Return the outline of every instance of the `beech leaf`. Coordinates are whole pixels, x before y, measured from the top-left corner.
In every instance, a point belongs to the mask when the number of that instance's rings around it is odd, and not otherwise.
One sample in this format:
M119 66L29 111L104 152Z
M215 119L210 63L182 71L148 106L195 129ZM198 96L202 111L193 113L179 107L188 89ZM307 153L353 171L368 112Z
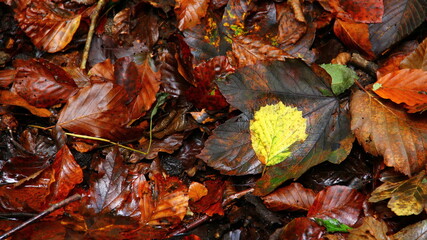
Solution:
M420 116L412 116L408 114L402 109L392 103L381 102L378 98L369 95L359 90L353 93L350 104L350 109L352 117L351 126L359 143L363 146L366 151L376 156L380 155L384 157L384 161L387 166L393 167L398 171L410 176L415 173L417 173L425 168L427 161L427 131L427 118Z
M388 229L387 225L384 221L380 220L376 220L373 216L368 216L363 219L363 221L362 225L357 228L350 229L349 231L350 233L348 237L349 240L358 240L362 239L371 240L390 240L390 239L387 235Z
M175 12L179 21L178 26L179 30L183 31L184 30L192 27L200 23L200 19L205 16L209 5L209 0L177 0L175 7Z
M379 187L374 190L369 200L371 202L376 202L391 198L387 206L392 209L398 216L404 216L414 214L419 214L423 211L425 202L427 201L427 182L425 176L425 171L421 171L419 174L407 180L402 181L398 182L387 182L383 184Z
M400 67L402 68L421 69L425 71L427 71L427 38L425 39L424 39L422 43L420 43L418 47L400 63Z
M377 82L373 86L374 92L378 94L381 98L389 99L398 104L405 103L405 108L407 108L409 113L412 113L427 110L427 71L419 69L403 69L401 70L395 71L388 74L379 78Z
M286 106L281 102L273 105L267 105L260 108L254 115L254 119L250 121L250 126L252 146L260 161L267 166L271 166L281 162L291 155L292 151L291 145L304 141L307 137L306 130L307 126L306 119L303 119L302 112L295 108Z
M263 197L262 198L266 207L273 211L280 211L284 210L293 211L299 211L297 210L307 211L314 202L315 194L313 190L309 189L303 187L300 183L294 182L288 186L277 189L273 192Z

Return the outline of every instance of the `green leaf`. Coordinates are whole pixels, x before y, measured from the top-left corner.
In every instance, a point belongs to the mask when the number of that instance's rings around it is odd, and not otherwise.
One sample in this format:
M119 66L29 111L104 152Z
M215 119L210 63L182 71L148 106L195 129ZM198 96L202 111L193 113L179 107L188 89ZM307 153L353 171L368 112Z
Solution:
M355 71L351 69L346 66L338 64L322 64L321 67L326 70L331 77L332 79L332 90L334 94L338 95L342 93L353 85L355 80L358 78Z
M250 126L252 146L260 161L267 166L278 164L284 160L292 154L292 150L291 145L297 142L302 142L307 138L306 129L307 125L306 121L303 117L301 112L297 108L285 106L282 102L276 104L264 106L254 113L254 119L250 121Z
M340 222L339 220L335 219L328 219L314 218L314 221L318 224L323 226L326 227L328 233L329 232L331 233L336 232L348 232L348 230L352 229L352 228Z
M373 83L372 89L375 91L382 87L382 84L380 83L375 83L374 85Z

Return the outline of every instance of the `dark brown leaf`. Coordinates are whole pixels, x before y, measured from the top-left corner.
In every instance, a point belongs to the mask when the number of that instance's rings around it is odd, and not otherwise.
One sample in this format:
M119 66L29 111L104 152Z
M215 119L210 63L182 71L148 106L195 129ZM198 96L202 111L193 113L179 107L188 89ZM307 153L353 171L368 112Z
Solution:
M280 188L269 194L263 197L262 198L265 204L270 210L275 211L280 211L284 210L293 211L308 211L314 201L315 197L315 193L310 189L304 188L301 184L297 183L292 183L286 187Z
M280 235L280 239L293 240L303 240L307 239L314 240L321 239L321 237L324 233L324 228L320 226L316 223L308 218L304 217L299 217L301 218L295 218L282 229Z

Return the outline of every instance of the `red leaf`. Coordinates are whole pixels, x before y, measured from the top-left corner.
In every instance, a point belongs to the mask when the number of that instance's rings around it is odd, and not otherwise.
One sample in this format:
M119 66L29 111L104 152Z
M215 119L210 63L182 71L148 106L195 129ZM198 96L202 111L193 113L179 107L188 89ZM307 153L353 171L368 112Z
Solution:
M205 16L209 5L209 0L176 0L175 11L178 21L178 28L182 31L186 29L191 28L196 25L200 23L200 19Z
M319 0L320 4L327 10L330 11L338 17L344 20L348 20L357 22L368 23L378 23L382 22L384 10L383 0L329 0L327 1L323 0Z
M42 59L38 60L32 59L34 60L22 61L18 63L16 78L13 87L15 91L32 105L38 107L50 107L57 104L65 102L78 91L77 86L68 74L61 68Z
M314 240L321 239L321 237L324 233L324 228L312 221L308 218L304 217L299 217L301 218L296 218L294 219L284 227L281 231L279 239L294 240L298 240L307 239Z
M212 216L215 214L224 215L224 211L222 207L223 194L225 187L225 183L219 180L208 180L203 183L208 188L208 194L197 201L190 204L191 210L194 212L207 214L208 216Z
M325 219L330 218L339 220L340 222L353 227L358 220L360 216L362 210L362 206L364 201L366 197L354 189L348 188L350 187L336 185L328 187L324 190L318 193L306 217L313 217Z
M297 183L291 183L290 185L276 190L274 192L262 197L264 203L270 210L275 211L283 211L281 210L296 211L301 210L306 211L310 208L314 201L315 193L310 189L304 188L301 184Z

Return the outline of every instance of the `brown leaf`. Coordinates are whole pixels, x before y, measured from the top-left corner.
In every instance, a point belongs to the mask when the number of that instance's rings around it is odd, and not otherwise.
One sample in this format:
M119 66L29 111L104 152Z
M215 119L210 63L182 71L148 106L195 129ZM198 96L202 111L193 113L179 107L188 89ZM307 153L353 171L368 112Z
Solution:
M362 239L371 240L392 240L387 236L388 228L386 223L385 223L381 220L377 220L374 218L370 216L363 218L363 222L362 225L357 228L351 229L349 231L350 233L348 237L349 240L358 240Z
M420 69L404 69L392 72L378 79L375 85L380 84L378 88L374 86L374 92L378 94L381 98L390 99L394 102L399 104L401 103L405 103L405 108L407 108L409 113L412 113L427 110L427 72Z
M310 239L313 240L321 239L321 237L324 233L324 228L320 226L313 221L312 221L308 218L304 217L300 217L294 219L285 226L281 231L279 239L294 240ZM303 238L301 237L304 236Z
M357 22L368 23L378 23L382 22L384 10L383 0L352 0L348 1L336 0L319 0L319 3L327 10L337 15L337 17L343 20L348 20Z
M402 240L425 239L425 237L427 233L427 220L424 220L417 223L408 226L404 228L392 236L394 240Z
M42 59L37 60L35 59L25 61L19 61L17 69L18 70L13 87L14 91L15 91L32 105L36 107L50 107L57 104L65 102L78 91L77 86L71 78L62 68Z
M96 64L89 70L88 75L92 77L96 76L99 77L103 78L109 81L113 81L115 79L114 74L114 66L111 61L111 59L107 59L106 61L100 62Z
M196 25L200 23L200 19L205 16L209 5L209 0L177 0L175 4L175 12L177 16L178 22L178 27L180 31L191 28Z
M126 104L128 100L128 96L125 90L120 86L109 82L105 83L95 84L81 89L76 95L69 99L68 103L61 111L57 124L58 125L72 132L97 137L103 137L113 141L118 140L132 139L136 137L141 133L138 129L124 127L129 121L129 116Z
M365 199L365 196L354 189L344 186L335 185L328 187L324 190L318 193L313 203L308 212L307 217L313 217L325 219L329 218L338 220L342 223L350 226L354 226L358 220L362 211L362 206Z
M15 93L7 90L0 90L0 102L5 105L13 105L23 107L30 111L33 114L40 117L49 117L53 114L47 109L43 108L38 108L31 105L24 99L22 97Z
M238 36L233 38L231 55L234 59L238 68L254 64L258 61L269 60L284 60L287 58L293 58L293 57L281 49L273 46L263 40L259 37L255 35L248 36Z
M52 195L50 197L50 202L56 202L64 200L75 186L83 181L83 174L82 170L75 160L68 147L65 144L57 153L54 161L51 167L54 171L55 181L51 184L50 189Z
M270 210L275 211L280 211L284 210L293 211L306 211L310 208L314 201L315 197L315 193L310 189L305 188L299 183L292 183L285 187L277 189L273 192L263 197L262 198L265 204Z
M427 71L427 38L423 40L423 41L415 50L400 63L400 67L402 68L421 69L425 71Z
M147 224L152 226L165 225L176 225L183 219L187 211L189 197L188 196L188 188L176 177L164 177L160 174L155 174L153 180L154 182L152 186L147 182L142 186L142 196L140 202L141 215L140 222L142 224Z
M351 49L355 49L365 55L368 59L372 59L376 56L372 50L372 46L369 38L369 32L368 25L363 23L348 22L337 19L334 25L334 33L345 45Z
M157 157L160 151L161 152L165 152L171 154L176 150L182 146L182 142L184 138L183 134L179 133L175 134L173 134L168 136L163 139L154 139L151 144L150 150L146 156L144 157L147 159L153 159ZM143 139L147 141L144 141L142 144L140 139L140 143L141 148L144 152L147 148L148 150L149 140Z
M0 87L6 88L7 87L14 81L15 77L15 76L18 71L13 69L5 69L0 71Z
M296 20L293 12L291 8L288 4L283 3L281 4L276 4L276 8L278 23L277 43L284 47L289 46L296 43L306 32L307 28L306 24Z
M193 201L197 201L208 194L208 190L203 184L196 182L192 182L189 187L189 199Z
M425 176L425 171L421 171L419 174L407 180L396 182L387 182L383 184L372 192L371 196L369 199L370 202L376 202L391 198L387 206L395 212L399 216L403 216L415 214L420 214L424 209L424 205L427 201L427 184Z
M54 5L46 1L32 1L25 9L19 10L15 17L22 29L32 41L35 46L45 51L52 53L57 52L65 48L72 39L80 24L81 14L75 14L72 12L65 9L61 9Z
M400 108L394 104L381 102L378 98L372 97L361 91L356 91L352 96L350 104L350 111L352 116L351 127L358 141L364 148L368 152L376 156L380 155L384 157L384 161L387 166L390 166L403 173L410 176L425 168L427 161L427 131L427 118L420 116L418 117L409 115Z

